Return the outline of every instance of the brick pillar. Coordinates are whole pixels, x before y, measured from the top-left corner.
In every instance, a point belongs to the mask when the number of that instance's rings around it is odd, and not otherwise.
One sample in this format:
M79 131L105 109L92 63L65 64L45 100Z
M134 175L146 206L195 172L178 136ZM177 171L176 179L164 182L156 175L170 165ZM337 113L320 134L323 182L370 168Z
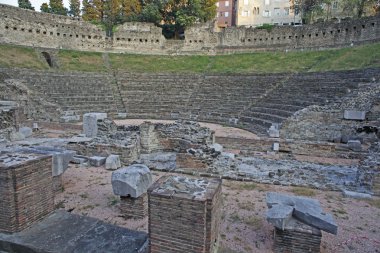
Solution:
M45 217L54 210L54 195L52 187L52 175L51 171L52 161L52 157L44 155L11 153L0 156L0 231L9 232L19 232Z
M221 220L221 180L217 179L195 179L178 176L164 176L157 181L148 189L149 205L149 221L150 253L181 253L185 252L190 253L210 253L214 251L218 244L219 232L219 227Z
M127 196L120 196L120 209L123 215L127 218L143 219L144 218L148 215L148 198L147 193L145 193L137 198L135 198Z

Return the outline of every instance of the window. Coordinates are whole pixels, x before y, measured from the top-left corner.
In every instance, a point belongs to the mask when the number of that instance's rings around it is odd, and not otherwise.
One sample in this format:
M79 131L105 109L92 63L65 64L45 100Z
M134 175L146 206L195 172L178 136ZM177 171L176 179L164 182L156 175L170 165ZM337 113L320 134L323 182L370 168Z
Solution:
M265 5L270 5L270 0L265 0Z
M289 8L284 8L284 14L285 16L289 16Z
M225 1L225 6L228 7L229 5L229 1Z
M245 17L249 16L249 11L242 11L242 16Z
M248 0L244 0L244 5L248 5Z
M263 13L263 16L266 17L270 17L270 11L269 10L265 10Z
M276 16L280 16L280 8L274 8L274 15Z
M229 16L229 12L225 12L224 14L226 14L223 16L228 17Z

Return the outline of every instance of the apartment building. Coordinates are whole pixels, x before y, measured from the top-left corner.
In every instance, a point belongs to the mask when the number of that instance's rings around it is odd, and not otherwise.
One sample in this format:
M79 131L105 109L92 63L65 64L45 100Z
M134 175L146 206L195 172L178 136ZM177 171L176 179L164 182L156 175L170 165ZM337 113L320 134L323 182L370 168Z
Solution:
M236 25L235 20L236 22L236 10L235 6L236 0L222 0L224 1L219 1L216 3L217 7L217 25L220 27L234 26Z
M301 15L295 15L294 11L291 7L289 0L237 0L236 9L236 26L260 26L264 24L286 25L301 24Z

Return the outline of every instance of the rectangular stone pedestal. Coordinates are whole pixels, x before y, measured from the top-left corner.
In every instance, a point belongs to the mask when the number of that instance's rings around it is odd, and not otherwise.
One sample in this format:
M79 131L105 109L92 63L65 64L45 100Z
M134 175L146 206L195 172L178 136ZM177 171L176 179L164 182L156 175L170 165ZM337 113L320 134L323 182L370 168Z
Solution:
M120 196L120 209L122 213L122 215L128 218L142 219L146 217L148 214L148 197L146 193L144 193L144 194L137 198L128 197L122 196Z
M274 246L273 251L276 253L306 253L304 252L313 253L319 253L322 235L320 230L304 224L292 218L291 221L289 221L284 230L279 229L275 228L274 242Z
M0 231L5 232L18 232L28 227L37 221L42 219L54 210L54 195L52 187L52 157L44 155L36 154L13 153L0 155Z
M181 253L185 252L200 253L209 253L214 252L218 244L219 228L221 217L221 180L217 179L196 179L177 176L166 176L161 178L148 189L149 203L149 224L150 246L151 253Z

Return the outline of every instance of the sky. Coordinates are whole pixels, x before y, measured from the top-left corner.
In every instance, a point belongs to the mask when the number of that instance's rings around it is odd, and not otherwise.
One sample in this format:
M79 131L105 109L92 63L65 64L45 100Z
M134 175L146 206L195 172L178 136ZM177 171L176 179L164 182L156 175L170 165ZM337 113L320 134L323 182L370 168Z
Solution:
M35 9L36 11L40 11L40 7L44 2L49 3L49 0L30 0L30 1L32 5ZM18 0L0 0L0 3L5 4L16 6L18 6ZM69 0L63 0L64 6L67 8L69 8Z

